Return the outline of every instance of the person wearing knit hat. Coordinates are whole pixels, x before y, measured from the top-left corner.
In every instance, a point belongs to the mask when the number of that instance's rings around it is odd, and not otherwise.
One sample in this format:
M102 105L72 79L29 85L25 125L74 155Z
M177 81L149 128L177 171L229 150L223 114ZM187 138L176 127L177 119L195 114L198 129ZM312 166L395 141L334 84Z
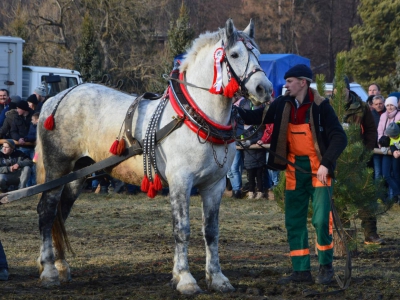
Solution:
M349 81L346 75L344 81L346 87L344 91L344 96L346 104L343 119L343 123L346 123L359 126L363 131L361 138L362 141L367 150L373 151L378 141L377 130L374 117L368 104L361 99L354 91L349 90ZM372 211L373 207L360 206L358 215L362 222L361 222L364 233L364 244L384 244L385 242L379 235L377 232L377 221L375 213ZM333 93L336 93L335 89Z
M397 110L398 105L398 101L397 97L393 96L388 97L385 101L385 107L387 108L388 105L392 105L396 107Z
M345 86L344 87L348 90L350 90L350 82L348 77L346 76L348 75L344 75L343 78ZM336 87L336 76L333 80L333 86L335 90Z
M385 134L390 137L393 138L394 138L398 137L400 133L400 129L397 123L395 122L391 122L393 123L389 123L385 131Z
M34 94L38 95L42 97L45 97L47 95L45 87L43 85L36 87L34 90Z
M29 112L30 109L28 104L27 101L22 100L18 102L17 105L17 109L19 109Z
M13 95L9 98L11 98L11 102L16 103L22 100L22 98L18 95Z
M339 120L328 99L319 95L318 91L310 87L313 75L312 71L308 66L299 64L293 67L284 74L286 93L273 101L265 115L262 110L247 110L238 106L237 111L245 124L250 125L269 124L273 122L274 126L270 142L270 151L276 155L269 155L268 166L276 170L285 170L286 183L285 188L285 222L293 271L291 275L281 278L277 284L303 283L309 284L314 282L311 273L310 256L307 225L308 209L311 197L313 208L313 224L317 236L318 246L318 260L320 267L315 282L319 284L329 284L334 277L333 258L333 243L332 234L329 230L331 218L331 196L333 192L332 180L337 159L347 146L347 137ZM315 174L315 176L306 175L296 170L293 165L302 169L306 168L308 174Z
M307 65L303 64L298 64L291 68L285 73L284 77L285 81L286 79L291 77L305 79L309 82L311 83L312 81L313 75L312 71Z
M35 111L37 106L39 102L37 99L36 95L34 94L33 94L29 96L26 101L27 101L28 104L31 109Z
M35 94L33 94L29 96L26 101L29 103L31 103L35 105L37 105L39 101L38 100Z
M13 151L15 148L15 142L11 139L6 139L4 142L5 144L6 142Z
M18 141L19 146L21 151L25 152L24 146L24 142L23 138L28 134L31 122L31 119L34 112L29 106L27 102L22 100L17 103L17 108L16 110L18 115L13 119L11 124L10 135L13 140ZM25 150L27 154L31 150L30 148Z

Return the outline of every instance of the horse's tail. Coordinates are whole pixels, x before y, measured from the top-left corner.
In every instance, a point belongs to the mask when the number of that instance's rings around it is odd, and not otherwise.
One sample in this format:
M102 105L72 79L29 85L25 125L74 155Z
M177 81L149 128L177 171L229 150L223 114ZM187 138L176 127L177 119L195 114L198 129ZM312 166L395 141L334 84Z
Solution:
M43 163L42 144L41 140L42 139L38 138L36 144L35 150L34 161L36 165L36 180L37 184L43 184L45 181L45 171ZM38 137L39 135L39 130L40 130L38 125ZM40 193L39 196L41 195Z
M60 201L57 208L57 214L52 227L52 233L53 245L56 250L58 255L58 259L65 259L65 250L67 250L74 255L75 255L69 240L66 229L65 230L64 222L61 211L61 201Z

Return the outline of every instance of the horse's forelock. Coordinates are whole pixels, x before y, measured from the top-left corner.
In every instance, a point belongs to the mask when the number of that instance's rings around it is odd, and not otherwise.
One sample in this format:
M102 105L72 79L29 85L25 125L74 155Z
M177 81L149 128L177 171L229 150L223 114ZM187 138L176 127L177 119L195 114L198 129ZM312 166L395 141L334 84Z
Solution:
M242 31L235 31L229 38L227 42L226 49L227 50L228 50L234 46L237 42L239 40L243 40L246 44L246 42L250 42L256 49L259 49L258 45L255 43L254 39L250 38L250 36L244 32Z

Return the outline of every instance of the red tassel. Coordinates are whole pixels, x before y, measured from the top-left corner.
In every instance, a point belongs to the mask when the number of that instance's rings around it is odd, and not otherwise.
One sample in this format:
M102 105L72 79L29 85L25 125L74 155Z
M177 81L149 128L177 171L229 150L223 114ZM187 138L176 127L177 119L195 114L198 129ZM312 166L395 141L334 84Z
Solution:
M117 146L117 148L116 152L118 156L122 155L124 152L126 147L125 142L126 141L122 138L121 138Z
M117 151L119 143L118 139L116 139L111 146L109 150L109 152L113 154L113 155L117 155Z
M154 187L156 191L158 191L162 190L162 185L161 180L158 174L156 174L154 180Z
M149 180L147 176L148 175L145 175L142 181L141 187L141 191L144 192L148 192L150 183L149 184Z
M157 191L155 190L154 185L153 183L150 183L149 189L147 193L147 194L149 198L153 198L157 195Z
M47 118L44 123L44 128L50 131L53 130L54 126L54 118L53 114L50 114Z
M236 80L232 77L227 86L225 87L224 92L224 96L230 98L232 98L237 91L239 90L239 86Z

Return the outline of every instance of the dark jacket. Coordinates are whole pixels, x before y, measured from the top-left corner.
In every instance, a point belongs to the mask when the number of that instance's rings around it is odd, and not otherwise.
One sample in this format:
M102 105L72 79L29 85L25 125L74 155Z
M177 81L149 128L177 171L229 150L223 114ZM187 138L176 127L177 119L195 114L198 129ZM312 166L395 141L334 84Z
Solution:
M12 139L17 141L21 138L24 138L28 134L31 123L31 119L34 112L30 110L28 115L26 116L18 115L13 121L11 125L10 134Z
M24 137L24 141L27 142L36 142L37 136L37 124L31 124L29 128L29 130L28 134Z
M343 118L343 122L351 124L359 124L361 128L361 135L363 142L365 146L368 150L372 150L375 148L377 139L377 128L375 124L374 118L368 104L362 101L360 97L354 92L350 91L349 94L349 100L345 107L346 112Z
M5 113L6 117L3 124L0 129L0 138L4 139L11 138L10 132L11 128L11 126L14 120L18 115L17 111L16 109L12 109Z
M347 145L347 137L339 121L337 116L328 100L320 96L317 91L309 88L309 92L304 99L303 104L311 103L309 122L314 142L316 152L321 164L328 168L332 176L338 158ZM272 134L270 148L271 152L268 161L268 167L284 171L288 162L279 158L275 153L286 159L288 151L287 146L287 131L289 122L291 122L291 115L292 109L296 115L296 107L295 98L286 95L279 97L273 101L269 108L263 121L264 124L274 123L273 133ZM262 119L263 110L244 110L239 108L238 111L246 124L260 124Z
M10 173L9 167L17 163L20 167L21 168L25 167L26 166L32 167L33 163L31 159L21 151L17 150L15 150L9 155L7 155L0 151L0 174L5 174Z
M247 169L259 168L265 166L266 162L266 154L264 149L245 149L244 152L244 167ZM254 125L244 131L243 135L245 138L250 137L249 141L251 145L256 144L262 137L263 132L263 128L258 129L257 131L257 126Z

